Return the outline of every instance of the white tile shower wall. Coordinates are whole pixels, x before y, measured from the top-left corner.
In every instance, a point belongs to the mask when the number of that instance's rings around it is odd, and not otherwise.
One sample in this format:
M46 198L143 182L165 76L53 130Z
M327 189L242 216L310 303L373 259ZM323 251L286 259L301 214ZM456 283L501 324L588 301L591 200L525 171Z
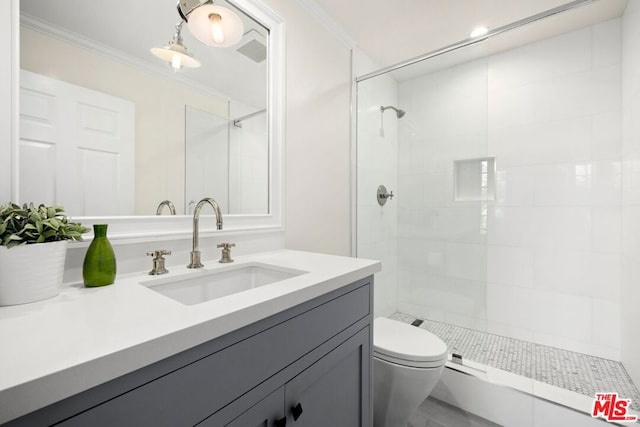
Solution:
M610 358L620 359L621 213L622 185L621 140L621 19L610 21L400 83L400 102L408 111L405 122L400 123L399 160L400 189L399 208L399 267L398 304L401 311L526 340ZM496 156L496 200L484 202L454 202L452 161L485 156Z
M399 126L399 229L398 262L400 274L398 284L398 307L401 311L462 326L484 329L486 321L486 222L487 202L477 201L455 202L453 194L454 185L453 172L454 160L481 158L487 156L487 67L485 59L480 59L400 83L400 103L408 112Z
M398 107L397 83L389 75L365 81L358 84L358 111L357 133L358 137L357 158L358 165L357 170L357 253L358 257L382 260L382 271L376 275L374 307L375 316L389 315L396 311L398 198L391 199L382 207L377 203L376 192L379 185L384 185L388 191L398 192L398 119L392 110L386 110L382 119L379 107L391 105Z
M640 299L640 229L640 76L640 53L637 48L640 43L640 4L636 2L629 2L623 17L622 34L623 63L622 61L623 90L622 107L623 114L622 125L622 149L624 161L623 172L622 261L621 319L622 329L622 351L621 360L636 384L640 384L640 340L638 340L638 325L640 325L640 311L637 306Z
M621 122L621 19L616 19L495 55L489 59L489 115L488 152L496 156L498 168L498 195L495 203L490 204L488 215L488 294L487 323L488 331L530 340L534 342L620 360L621 214L622 182L621 144L619 127Z

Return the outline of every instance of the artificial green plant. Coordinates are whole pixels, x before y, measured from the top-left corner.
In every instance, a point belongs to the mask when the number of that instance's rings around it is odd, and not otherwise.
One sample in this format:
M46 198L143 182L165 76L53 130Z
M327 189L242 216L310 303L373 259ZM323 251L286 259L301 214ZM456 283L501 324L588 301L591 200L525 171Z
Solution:
M10 202L5 205L0 206L0 245L9 248L20 245L60 241L65 240L81 240L83 234L90 230L79 223L70 222L62 206L48 206L41 204L37 207L32 203L21 206Z

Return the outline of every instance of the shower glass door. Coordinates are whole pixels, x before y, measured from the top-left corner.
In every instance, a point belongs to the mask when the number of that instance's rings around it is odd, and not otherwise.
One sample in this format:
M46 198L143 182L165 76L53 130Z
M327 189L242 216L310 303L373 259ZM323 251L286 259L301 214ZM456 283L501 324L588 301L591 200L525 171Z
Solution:
M464 364L484 371L486 363L486 347L487 243L487 207L495 197L495 160L487 150L487 87L488 73L485 44L481 42L358 83L357 150L357 256L382 260L384 271L376 278L375 313L409 322L417 318L425 320L423 327L446 340L450 352L461 354ZM380 184L395 195L382 206L378 202L376 193Z

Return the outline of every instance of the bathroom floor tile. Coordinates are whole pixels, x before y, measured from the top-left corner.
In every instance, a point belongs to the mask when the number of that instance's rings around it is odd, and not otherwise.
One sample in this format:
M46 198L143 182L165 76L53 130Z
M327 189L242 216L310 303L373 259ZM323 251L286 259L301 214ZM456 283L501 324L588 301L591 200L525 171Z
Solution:
M499 427L499 425L473 414L467 412L456 407L436 399L429 397L418 408L410 417L408 427Z

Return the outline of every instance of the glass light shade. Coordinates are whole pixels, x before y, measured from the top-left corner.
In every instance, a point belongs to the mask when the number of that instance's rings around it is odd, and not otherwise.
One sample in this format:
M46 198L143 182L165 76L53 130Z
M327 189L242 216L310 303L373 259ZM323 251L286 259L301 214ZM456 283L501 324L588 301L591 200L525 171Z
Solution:
M244 33L244 29L242 21L238 15L228 8L212 4L204 4L196 9L188 15L188 26L191 33L201 42L210 46L221 47L226 47L234 45L240 41ZM214 15L219 15L219 20ZM214 19L209 18L212 14Z
M163 47L156 47L149 50L155 55L155 56L164 60L169 63L174 70L178 70L184 67L191 68L196 68L201 66L200 62L193 58L183 46L175 43L171 43L167 46Z

